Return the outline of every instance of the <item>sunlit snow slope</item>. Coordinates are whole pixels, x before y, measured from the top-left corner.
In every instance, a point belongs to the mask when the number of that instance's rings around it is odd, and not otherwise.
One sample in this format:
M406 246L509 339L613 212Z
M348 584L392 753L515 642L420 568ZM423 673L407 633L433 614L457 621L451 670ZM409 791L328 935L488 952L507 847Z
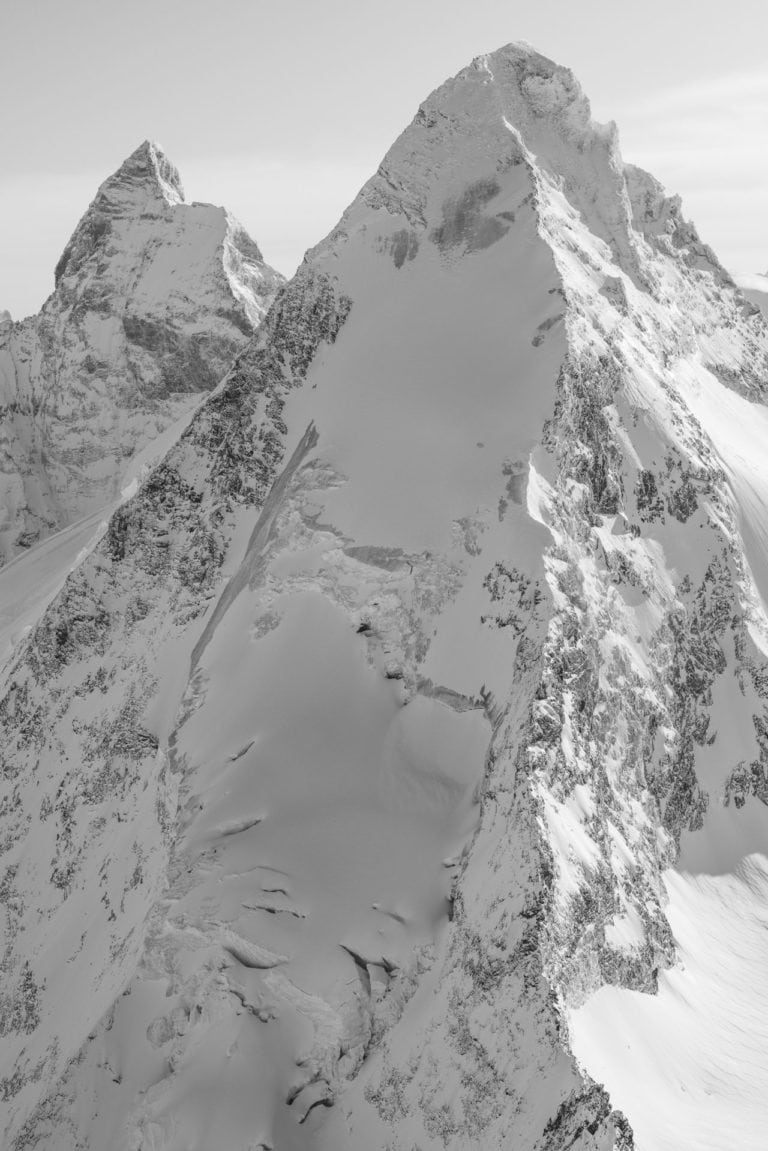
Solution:
M185 201L177 171L158 147L145 141L102 186L72 236L55 270L56 287L39 314L16 324L0 315L0 401L3 417L0 433L0 563L49 533L99 509L118 494L134 455L192 409L199 397L219 382L262 318L283 278L266 265L257 246L224 208Z
M522 45L476 61L428 99L329 237L312 250L228 375L96 540L65 535L6 570L28 634L17 628L0 704L8 793L2 812L5 986L0 1004L6 1144L69 1151L405 1151L762 1148L768 1113L768 1053L761 1031L768 861L768 642L764 440L768 329L656 181L620 160L615 128L596 125L574 76ZM41 590L20 595L24 570ZM53 576L75 564L58 593Z

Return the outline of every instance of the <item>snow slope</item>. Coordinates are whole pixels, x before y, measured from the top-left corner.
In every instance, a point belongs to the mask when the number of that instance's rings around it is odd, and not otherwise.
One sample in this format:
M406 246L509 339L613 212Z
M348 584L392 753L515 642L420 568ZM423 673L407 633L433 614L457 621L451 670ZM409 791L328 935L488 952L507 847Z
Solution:
M705 859L689 870L684 858L666 880L669 903L666 911L675 939L678 963L660 976L657 996L605 986L573 1016L572 1035L578 1056L609 1089L613 1102L631 1116L637 1147L665 1151L687 1148L714 1151L730 1147L757 1149L763 1145L766 1116L765 1016L768 1005L768 982L765 975L768 881L766 850L768 822L764 805L752 798L741 812L716 812L710 822Z
M157 145L144 142L102 186L74 232L56 268L56 287L39 314L18 324L0 323L0 400L4 414L0 443L0 555L6 560L44 535L96 510L117 496L133 455L186 413L220 380L261 319L283 278L265 264L257 246L224 209L185 201L178 174Z
M430 96L341 220L277 296L254 340L55 592L53 542L38 600L20 601L32 630L17 639L0 698L8 795L2 811L5 985L0 1003L6 1138L9 1148L323 1151L504 1148L538 1151L762 1147L768 1062L758 1016L764 996L768 689L763 439L768 328L654 178L621 162L615 127L596 125L574 76L526 46L511 45L474 63ZM37 552L7 569L14 594ZM61 538L63 564L81 539Z

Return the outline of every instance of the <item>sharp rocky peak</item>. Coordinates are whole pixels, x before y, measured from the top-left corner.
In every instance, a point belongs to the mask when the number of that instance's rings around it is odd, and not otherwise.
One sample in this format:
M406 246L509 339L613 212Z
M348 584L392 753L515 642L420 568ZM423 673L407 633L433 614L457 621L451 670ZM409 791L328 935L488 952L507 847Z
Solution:
M146 139L123 163L120 167L100 188L100 195L107 194L115 188L145 189L158 193L170 204L184 202L185 198L183 188L178 171L158 143Z
M439 224L448 200L462 197L461 187L479 186L478 177L485 181L485 195L503 173L521 162L529 166L539 214L550 215L553 227L559 227L556 201L564 197L594 235L605 243L621 268L642 289L652 288L642 270L637 247L646 244L694 264L706 264L722 283L731 280L709 248L701 242L694 226L683 218L678 197L670 197L652 176L622 161L616 124L594 121L589 102L573 72L520 41L479 57L433 92L420 107L415 119L392 146L375 174L342 219L332 238L348 233L360 209L383 208L392 213L404 212L414 226Z
M117 219L134 219L137 215L152 216L163 215L178 205L185 203L184 191L178 171L158 144L146 140L128 157L116 171L101 184L94 199L78 224L55 269L55 282L57 286L62 278L77 271L110 231L112 222Z
M417 186L427 177L440 177L449 167L478 165L478 155L484 155L484 167L499 170L510 160L517 161L522 154L538 166L570 184L584 184L588 176L594 183L595 163L616 183L622 171L615 124L601 125L592 120L590 105L573 73L523 43L512 43L495 52L477 57L472 63L435 90L421 105L416 117L386 155L376 176L391 179L392 184L410 187L415 175ZM456 147L459 136L464 139L461 148ZM591 162L589 173L582 170Z
M52 531L117 497L126 465L195 404L199 394L214 387L253 334L284 278L265 263L255 242L222 206L186 202L177 170L158 145L145 140L103 184L75 229L55 269L55 289L38 314L15 326L0 312L0 399L15 415L0 431L0 511L0 562ZM37 417L40 395L44 396L45 420Z

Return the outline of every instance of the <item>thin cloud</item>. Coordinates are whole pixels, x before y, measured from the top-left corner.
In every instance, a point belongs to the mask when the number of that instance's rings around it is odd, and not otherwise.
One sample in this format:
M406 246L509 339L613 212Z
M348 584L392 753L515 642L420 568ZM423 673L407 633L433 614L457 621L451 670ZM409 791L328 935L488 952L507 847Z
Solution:
M723 108L723 101L731 103L738 101L739 109L764 109L768 96L768 76L764 71L742 73L730 73L695 82L656 91L624 107L619 113L622 117L635 116L643 118L672 112L676 115L681 115L687 111L698 112L705 106Z
M761 209L768 198L768 76L763 71L717 75L700 82L659 90L616 111L624 157L654 173L671 192L681 193L685 214L694 220L703 238L712 245L729 270L740 272L754 271L768 265L768 231L762 223L766 217Z

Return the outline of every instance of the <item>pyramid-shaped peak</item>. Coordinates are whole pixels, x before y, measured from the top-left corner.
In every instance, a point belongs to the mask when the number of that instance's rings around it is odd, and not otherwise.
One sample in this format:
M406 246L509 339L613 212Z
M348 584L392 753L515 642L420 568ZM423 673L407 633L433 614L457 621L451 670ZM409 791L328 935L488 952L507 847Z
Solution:
M573 73L524 42L514 42L480 56L432 92L421 105L415 119L388 151L377 173L361 192L362 199L372 205L386 205L391 212L402 212L414 220L425 219L431 194L440 199L453 179L457 196L474 171L490 177L525 158L556 182L565 182L577 207L583 206L601 236L607 231L592 209L595 187L612 201L604 207L608 216L626 223L628 216L615 124L601 125L592 120L589 102Z
M139 147L135 149L111 177L100 187L100 193L109 196L110 192L121 190L147 190L160 195L170 204L183 202L185 197L178 170L169 159L159 144L146 139Z
M99 188L94 199L78 224L55 269L55 282L57 287L62 277L76 271L104 241L116 219L134 220L140 217L163 216L169 209L185 202L184 193L178 171L157 143L145 140Z
M477 56L471 64L432 93L424 105L440 110L444 102L452 103L458 98L465 102L467 82L472 86L489 84L496 95L489 103L489 108L504 112L515 128L524 132L534 124L549 121L559 122L559 130L565 127L580 134L600 127L591 123L590 105L577 78L570 69L552 60L525 41L510 42L495 51Z
M378 189L391 199L392 188L413 190L413 184L423 182L426 170L459 165L462 155L468 168L480 163L479 151L501 164L515 144L558 178L574 178L576 183L595 183L594 162L613 169L621 168L615 124L601 125L592 120L589 102L573 72L549 58L526 42L512 42L494 51L476 57L468 66L434 90L422 104L412 125L401 136L384 159L380 172L385 173L391 190ZM424 160L427 151L435 152L429 161Z

